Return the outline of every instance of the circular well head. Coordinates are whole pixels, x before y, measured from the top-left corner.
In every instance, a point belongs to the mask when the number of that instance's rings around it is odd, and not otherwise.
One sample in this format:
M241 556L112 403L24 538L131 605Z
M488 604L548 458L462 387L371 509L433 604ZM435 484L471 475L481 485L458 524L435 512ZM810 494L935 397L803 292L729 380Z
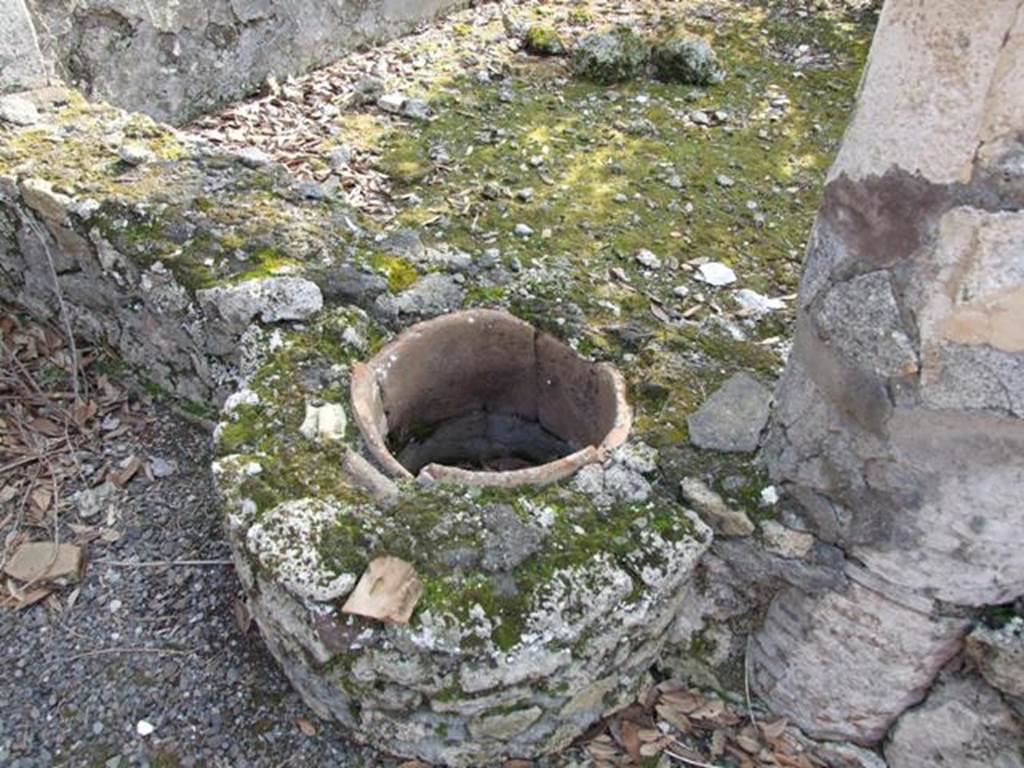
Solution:
M552 483L571 474L584 465L598 461L628 438L631 420L622 376L611 364L590 362L561 342L508 313L494 310L470 310L448 314L410 327L366 363L355 366L351 385L354 416L373 458L391 475L408 479L416 475L474 485L503 486Z

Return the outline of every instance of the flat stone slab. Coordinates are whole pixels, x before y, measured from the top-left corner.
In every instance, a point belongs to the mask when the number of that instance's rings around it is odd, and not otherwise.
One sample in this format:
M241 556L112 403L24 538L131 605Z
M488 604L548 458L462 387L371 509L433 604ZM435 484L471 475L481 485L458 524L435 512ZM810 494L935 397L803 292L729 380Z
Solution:
M977 677L948 676L937 683L923 702L899 719L885 748L885 756L890 768L918 768L922 766L950 765L960 768L1022 768L1024 764L1024 738L1019 721L998 694Z
M772 395L768 389L747 374L738 373L733 376L705 401L697 411L687 417L690 441L699 448L728 452L750 452L755 451L770 414Z

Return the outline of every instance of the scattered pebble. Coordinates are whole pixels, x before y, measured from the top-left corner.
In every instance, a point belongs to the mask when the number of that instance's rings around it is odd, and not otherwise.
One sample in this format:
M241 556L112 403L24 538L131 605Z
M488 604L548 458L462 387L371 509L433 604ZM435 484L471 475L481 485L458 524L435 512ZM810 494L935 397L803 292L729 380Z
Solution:
M732 284L736 281L736 276L734 271L727 266L719 262L708 262L698 267L698 279L705 283L716 287L720 287Z
M136 725L136 733L142 737L147 737L151 735L155 732L155 726L148 721L143 719L138 721Z
M133 166L138 166L152 161L156 158L154 154L146 145L139 142L129 142L121 146L118 150L118 155L121 160L127 164Z
M105 482L95 488L80 490L71 497L81 518L90 519L98 516L103 512L108 511L115 501L118 492L116 486L109 482Z
M407 99L401 107L401 114L412 119L417 120L424 121L429 119L431 115L431 110L428 102L422 99Z
M742 372L733 375L701 405L699 409L687 417L690 442L699 448L727 452L753 452L758 448L761 434L769 418L772 395L770 390L747 374Z
M150 470L155 478L161 479L172 476L177 470L177 466L176 462L160 457L153 457L150 463Z
M350 148L346 146L341 146L331 150L328 154L328 163L332 170L336 172L346 169L350 165L352 157L352 153Z
M735 293L734 297L736 301L742 308L755 314L760 315L783 309L786 303L776 298L770 298L749 289L741 289Z
M394 114L400 114L405 103L406 99L402 94L395 92L390 92L379 97L377 101L377 106L383 111Z
M701 480L694 477L686 477L681 482L680 489L683 497L706 522L718 533L725 536L749 536L755 531L754 525L745 512L731 508L725 502L722 497Z
M760 525L765 547L768 551L781 557L789 559L801 559L813 548L814 538L811 534L794 530L772 520L764 520Z
M16 95L0 96L0 120L19 126L28 126L36 124L39 120L39 114L35 105L24 97Z
M245 147L237 153L239 159L244 166L255 169L265 166L272 162L272 158L266 153L255 147Z
M661 268L662 264L661 260L652 252L646 249L642 249L636 253L635 260L642 266L650 270L657 270Z

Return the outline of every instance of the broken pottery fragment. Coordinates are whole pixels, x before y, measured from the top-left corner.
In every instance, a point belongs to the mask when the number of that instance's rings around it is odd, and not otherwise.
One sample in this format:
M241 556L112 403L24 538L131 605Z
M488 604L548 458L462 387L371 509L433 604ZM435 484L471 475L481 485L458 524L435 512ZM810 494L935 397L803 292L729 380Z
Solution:
M341 610L346 613L355 614L391 623L407 624L423 591L423 587L412 565L396 557L385 556L377 558L371 562Z

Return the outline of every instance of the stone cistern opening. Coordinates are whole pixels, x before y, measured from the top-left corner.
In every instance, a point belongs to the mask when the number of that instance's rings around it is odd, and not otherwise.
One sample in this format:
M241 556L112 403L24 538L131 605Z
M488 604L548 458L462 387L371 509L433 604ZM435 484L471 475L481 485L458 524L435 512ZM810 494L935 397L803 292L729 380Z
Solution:
M470 310L445 315L410 327L369 361L354 368L352 380L352 402L355 419L373 456L389 474L403 479L419 475L432 479L446 479L474 485L509 486L554 482L603 457L627 439L631 421L622 375L610 364L589 361L558 340L510 314L493 310Z

